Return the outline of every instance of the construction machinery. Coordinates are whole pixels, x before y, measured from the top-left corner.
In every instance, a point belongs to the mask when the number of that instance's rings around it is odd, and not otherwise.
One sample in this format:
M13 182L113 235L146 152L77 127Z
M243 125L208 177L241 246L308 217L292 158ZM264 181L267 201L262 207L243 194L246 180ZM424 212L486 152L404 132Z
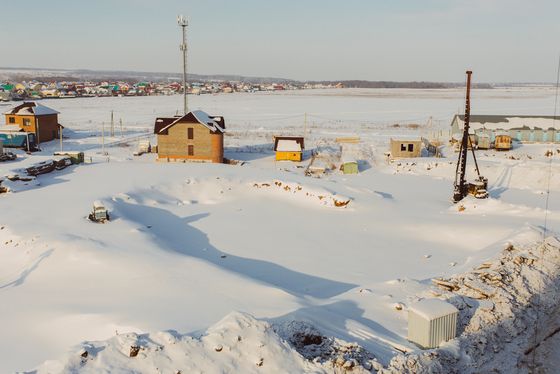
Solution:
M93 222L101 223L105 223L105 222L110 220L109 214L108 211L101 201L95 201L93 204L93 209L91 213L89 214L88 219Z
M460 201L469 194L473 195L476 198L482 199L488 197L487 187L488 183L488 179L481 175L476 158L473 144L471 144L471 137L469 136L470 114L470 91L472 71L467 71L466 95L466 99L463 134L460 144L459 153L456 169L456 173L454 185L453 202L456 203ZM478 176L473 183L467 183L466 178L467 157L469 148L471 150L477 175Z

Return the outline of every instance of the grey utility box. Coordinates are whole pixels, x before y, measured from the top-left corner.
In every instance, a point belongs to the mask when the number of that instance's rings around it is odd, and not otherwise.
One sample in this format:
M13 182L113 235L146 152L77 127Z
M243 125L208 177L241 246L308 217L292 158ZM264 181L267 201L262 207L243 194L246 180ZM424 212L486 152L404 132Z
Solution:
M443 342L447 341L456 337L456 331L458 312L457 308L448 302L438 299L423 299L409 307L408 322L408 340L409 340L424 349L436 348Z

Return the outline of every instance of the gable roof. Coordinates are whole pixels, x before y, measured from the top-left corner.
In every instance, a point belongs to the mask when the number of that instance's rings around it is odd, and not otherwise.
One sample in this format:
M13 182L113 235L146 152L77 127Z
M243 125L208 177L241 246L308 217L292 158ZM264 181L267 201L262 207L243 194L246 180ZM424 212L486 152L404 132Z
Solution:
M302 151L304 148L304 137L298 136L274 136L274 151ZM279 146L284 147L288 147L292 148L295 147L294 142L299 145L299 149L295 150L283 149L279 149Z
M470 115L470 127L474 129L479 129L483 128L493 130L506 130L527 128L532 129L547 129L551 128L560 129L560 116L520 115ZM464 115L455 115L452 124L457 120L459 127L462 127L464 120Z
M176 117L160 117L156 118L154 128L154 134L158 134L162 129L174 122L179 118L181 117L177 116L174 116Z
M34 116L59 114L59 112L55 110L45 106L38 104L34 102L24 102L24 103L15 107L9 111L3 114L24 115L36 115Z
M225 133L225 119L221 116L209 116L206 112L199 110L192 111L183 116L157 118L154 128L154 134L167 134L169 129L176 124L181 122L194 123L200 123L211 131Z

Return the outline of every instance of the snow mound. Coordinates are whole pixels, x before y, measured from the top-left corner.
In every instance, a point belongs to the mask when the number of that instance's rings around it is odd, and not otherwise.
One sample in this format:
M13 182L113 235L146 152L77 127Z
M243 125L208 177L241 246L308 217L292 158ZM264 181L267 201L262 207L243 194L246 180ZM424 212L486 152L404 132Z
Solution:
M47 361L33 371L37 374L56 373L196 373L329 373L345 372L348 368L357 373L367 373L360 361L371 367L366 361L369 354L356 345L336 345L334 339L323 337L310 326L298 324L288 324L276 328L292 341L284 340L268 322L258 320L248 314L237 312L232 312L201 335L181 335L173 331L160 332L149 334L140 334L130 333L117 335L105 341L85 342L74 348L59 360ZM314 346L323 353L322 360L310 360L319 355L308 348ZM338 360L329 358L334 352L343 352ZM297 350L308 352L303 356ZM310 336L310 341L303 339ZM290 344L295 344L295 350Z
M295 183L278 180L274 180L273 182L255 182L251 184L253 188L269 190L280 192L284 192L288 194L288 196L293 196L305 201L311 201L326 206L343 208L347 207L351 200L351 198L344 196L335 194L323 188L314 188Z

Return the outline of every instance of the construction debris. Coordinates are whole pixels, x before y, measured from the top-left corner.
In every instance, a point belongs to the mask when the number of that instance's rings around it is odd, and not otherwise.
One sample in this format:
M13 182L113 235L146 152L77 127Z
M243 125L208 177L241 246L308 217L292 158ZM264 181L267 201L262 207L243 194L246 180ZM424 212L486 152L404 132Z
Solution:
M392 359L388 367L383 369L382 373L427 373L494 372L497 367L500 372L526 372L519 368L527 368L532 364L527 361L527 353L535 349L535 342L540 342L555 333L556 325L550 323L549 318L557 318L560 280L560 241L552 236L541 242L535 243L524 248L519 248L508 243L498 257L482 264L470 272L447 278L437 278L432 280L437 287L442 290L441 294L459 309L458 331L463 333L453 341L453 349L444 348L417 353L398 355ZM453 352L463 352L459 356Z

